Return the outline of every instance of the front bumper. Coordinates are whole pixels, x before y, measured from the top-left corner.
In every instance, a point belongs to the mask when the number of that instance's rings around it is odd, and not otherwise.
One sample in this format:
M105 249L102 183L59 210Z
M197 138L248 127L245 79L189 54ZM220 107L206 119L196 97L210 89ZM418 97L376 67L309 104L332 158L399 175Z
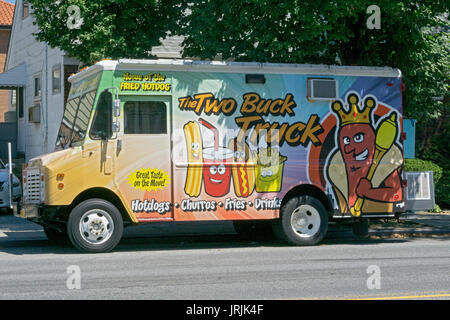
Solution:
M27 204L22 204L22 205L18 202L14 202L13 205L13 212L14 216L25 219L32 219L39 218L40 216L40 207L39 205Z

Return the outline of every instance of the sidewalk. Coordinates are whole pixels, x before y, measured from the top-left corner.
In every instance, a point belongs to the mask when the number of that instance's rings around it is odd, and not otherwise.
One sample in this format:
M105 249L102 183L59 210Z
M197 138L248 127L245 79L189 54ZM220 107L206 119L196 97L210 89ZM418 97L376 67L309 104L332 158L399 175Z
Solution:
M441 229L446 229L450 230L450 212L438 213L432 213L421 211L419 212L409 212L400 218L400 221L404 220L414 222L428 226Z
M385 236L394 237L434 236L450 236L450 212L440 213L432 213L424 211L418 212L408 212L400 217L399 222L383 223L375 223L370 225L369 234L370 236L381 237Z

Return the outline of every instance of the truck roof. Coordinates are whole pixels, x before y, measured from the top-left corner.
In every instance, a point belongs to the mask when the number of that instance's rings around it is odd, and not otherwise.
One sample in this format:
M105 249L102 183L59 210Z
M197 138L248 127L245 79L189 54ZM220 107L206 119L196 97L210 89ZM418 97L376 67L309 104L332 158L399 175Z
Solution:
M234 73L271 74L298 74L331 75L368 76L377 77L401 77L401 70L389 67L346 66L330 65L298 64L276 63L240 62L216 61L207 61L176 59L159 59L155 60L139 59L121 59L119 60L103 60L87 68L82 70L69 78L71 82L85 77L100 70L148 71L209 72Z

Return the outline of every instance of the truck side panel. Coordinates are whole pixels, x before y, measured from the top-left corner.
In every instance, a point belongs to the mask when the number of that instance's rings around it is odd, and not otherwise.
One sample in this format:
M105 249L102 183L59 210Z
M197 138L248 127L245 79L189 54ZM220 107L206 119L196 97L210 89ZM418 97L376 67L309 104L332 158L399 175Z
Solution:
M149 188L140 200L149 203L158 199L156 192L172 192L171 210L161 214L159 218L170 217L179 221L208 220L272 219L277 217L283 197L297 185L314 185L330 197L335 217L390 215L403 210L404 200L401 184L403 149L400 137L401 127L401 79L382 77L295 75L265 74L265 83L246 83L245 74L227 73L177 72L158 73L158 82L152 72L116 72L115 85L120 88L120 95L171 95L172 118L171 129L172 141L167 150L172 146L172 170L156 168L152 159L160 150L153 150L151 145L147 145L148 163L144 167L141 159L133 166L133 157L119 181L131 181L134 173L151 168L158 179L161 170L168 176L160 188ZM309 79L325 79L337 80L337 98L330 100L314 100L310 98ZM123 182L119 187L124 194L134 192L137 185ZM156 217L149 205L148 217ZM140 210L139 217L145 219L145 211ZM128 202L125 207L132 208ZM152 183L158 184L157 178Z

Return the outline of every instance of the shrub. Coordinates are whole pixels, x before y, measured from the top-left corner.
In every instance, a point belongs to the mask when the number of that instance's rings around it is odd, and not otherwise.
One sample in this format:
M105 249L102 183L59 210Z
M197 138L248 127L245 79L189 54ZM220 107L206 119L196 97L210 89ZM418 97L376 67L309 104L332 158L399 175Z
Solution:
M436 194L436 202L438 202L442 208L450 208L450 171L444 171L442 177L437 185L435 189L436 189L435 196Z

